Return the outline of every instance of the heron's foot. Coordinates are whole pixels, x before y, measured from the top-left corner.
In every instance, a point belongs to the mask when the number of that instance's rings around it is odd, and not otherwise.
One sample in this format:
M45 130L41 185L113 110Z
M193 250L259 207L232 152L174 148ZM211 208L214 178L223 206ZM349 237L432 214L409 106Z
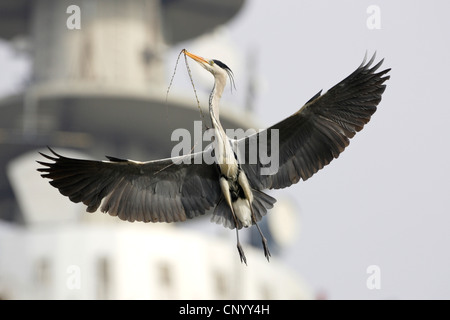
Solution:
M262 242L264 250L264 254L265 256L268 261L269 263L270 261L271 254L269 250L268 243L267 239L264 236L262 239Z
M240 257L241 263L245 263L247 265L246 257L244 253L243 249L240 243L239 244L238 242L237 247Z
M256 226L261 237L264 250L264 254L269 263L270 262L270 258L271 256L268 245L268 241L267 240L263 234L262 231L259 226L256 222L256 220L253 216L253 222Z

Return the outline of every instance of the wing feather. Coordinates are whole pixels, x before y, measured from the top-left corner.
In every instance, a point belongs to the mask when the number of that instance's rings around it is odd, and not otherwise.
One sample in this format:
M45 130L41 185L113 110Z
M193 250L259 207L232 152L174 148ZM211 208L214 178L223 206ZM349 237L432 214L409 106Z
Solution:
M40 154L52 162L37 161L44 167L38 169L42 176L51 180L50 184L59 189L60 193L68 197L71 201L84 203L87 207L86 211L93 212L100 208L102 212L106 212L123 220L134 221L170 222L181 221L203 214L218 203L220 192L218 171L215 164L208 165L203 162L199 164L193 158L203 156L199 154L193 154L182 157L145 162L139 162L111 157L108 157L109 161L96 161L75 159L62 156L49 148L52 155Z
M239 157L241 166L246 173L252 187L261 190L267 188L282 188L287 187L300 180L307 180L314 174L340 155L350 143L350 139L368 123L371 117L376 110L385 89L385 81L390 78L387 74L390 69L375 73L382 65L383 59L373 66L375 55L366 63L366 57L363 62L355 71L324 94L320 92L313 97L298 111L291 116L254 136L235 141L235 148L239 155L239 150L245 150L244 155ZM265 134L267 138L267 147L270 155L272 129L278 130L279 135L279 166L278 171L270 175L263 175L260 170L265 167L262 163L259 153L257 163L250 163L248 151L258 149L260 141L261 134Z

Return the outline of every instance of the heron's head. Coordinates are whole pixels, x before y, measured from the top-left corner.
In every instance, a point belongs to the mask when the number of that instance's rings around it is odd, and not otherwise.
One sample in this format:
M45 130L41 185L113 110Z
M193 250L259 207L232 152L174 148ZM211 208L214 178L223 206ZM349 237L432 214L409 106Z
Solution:
M183 53L191 58L197 62L214 76L216 80L226 81L227 76L229 78L232 85L234 86L233 74L231 70L227 65L220 61L215 59L211 59L209 60L199 56L193 54L189 52L185 49L183 49Z

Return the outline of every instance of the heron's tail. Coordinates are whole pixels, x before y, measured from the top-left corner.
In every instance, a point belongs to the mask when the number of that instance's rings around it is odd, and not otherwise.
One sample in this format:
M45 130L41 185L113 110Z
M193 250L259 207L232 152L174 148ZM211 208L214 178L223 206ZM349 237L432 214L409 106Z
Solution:
M276 199L259 190L252 189L253 195L253 199L252 206L254 214L255 214L256 222L260 221L264 215L266 215L268 209L271 209L276 201ZM228 228L232 229L236 228L235 220L229 207L222 196L214 211L212 216L211 221L216 223L221 224ZM237 228L241 230L242 226L241 223L237 220Z

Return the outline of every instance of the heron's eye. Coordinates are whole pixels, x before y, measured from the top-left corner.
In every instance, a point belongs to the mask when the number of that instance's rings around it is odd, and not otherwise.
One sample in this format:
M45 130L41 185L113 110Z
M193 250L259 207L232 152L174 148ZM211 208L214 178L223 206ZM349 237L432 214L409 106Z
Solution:
M214 64L214 60L209 60L209 63L212 67Z

